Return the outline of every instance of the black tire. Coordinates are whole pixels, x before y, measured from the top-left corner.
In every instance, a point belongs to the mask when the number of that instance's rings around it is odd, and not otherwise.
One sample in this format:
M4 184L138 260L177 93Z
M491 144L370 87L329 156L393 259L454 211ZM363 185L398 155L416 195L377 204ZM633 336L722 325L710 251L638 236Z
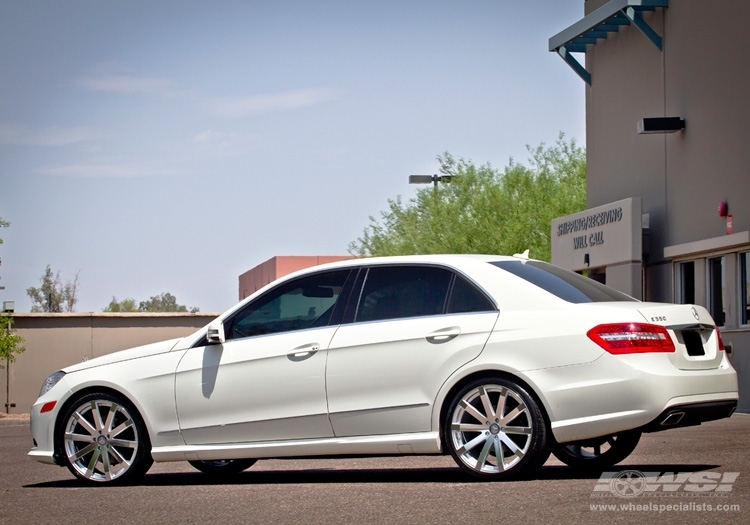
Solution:
M190 465L202 472L211 476L219 477L223 477L235 475L249 468L256 463L257 459L240 459L238 460L189 461Z
M573 443L555 444L552 451L555 457L567 465L575 468L586 469L604 469L612 466L622 461L630 455L638 445L641 435L640 431L630 431L614 435L591 439Z
M443 440L457 464L466 472L477 478L490 481L517 479L534 473L541 467L549 456L549 448L547 444L547 425L543 414L534 398L528 394L524 388L510 380L498 377L490 377L474 381L461 388L450 402L443 425Z
M75 401L66 412L58 428L58 440L65 465L78 479L91 484L126 484L140 479L148 470L152 464L150 439L142 419L133 405L124 398L108 393L91 393Z

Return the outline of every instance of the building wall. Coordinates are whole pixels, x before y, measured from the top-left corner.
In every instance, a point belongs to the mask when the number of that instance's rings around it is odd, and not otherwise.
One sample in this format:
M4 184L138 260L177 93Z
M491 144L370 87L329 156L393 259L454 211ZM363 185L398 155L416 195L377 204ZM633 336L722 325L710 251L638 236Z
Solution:
M10 381L10 403L16 403L9 413L28 413L31 406L38 396L43 380L50 374L64 367L103 355L141 345L189 335L211 322L219 313L191 313L111 313L31 314L13 314L13 322L18 334L24 338L25 352L18 355L15 362L11 364L8 370L0 370L0 395L4 412L8 374Z
M750 242L745 242L750 223L750 149L746 146L747 125L750 115L750 51L745 25L750 16L750 3L733 0L671 0L668 6L643 17L663 39L662 51L632 24L587 48L585 65L592 77L591 87L586 85L587 163L587 205L591 208L629 197L641 197L643 214L648 214L648 244L644 246L644 299L681 303L680 263L693 261L695 268L695 302L708 307L711 300L708 265L709 258L724 255L723 298L726 317L721 333L733 350L732 360L740 375L740 408L750 410L750 325L739 322L742 305L739 253L750 251ZM677 116L685 119L685 130L671 134L637 134L637 121L643 117ZM727 235L727 221L716 213L720 201L727 201L737 242ZM601 0L585 1L586 14L608 2Z
M672 261L664 257L663 247L725 235L726 221L717 214L718 203L725 199L733 216L733 231L750 230L750 215L746 204L750 199L750 149L745 146L746 125L750 112L750 103L746 94L750 86L750 51L743 25L750 13L750 3L727 0L712 1L710 9L703 0L680 0L645 17L648 22L663 38L662 52L636 28L629 26L590 47L585 56L587 67L592 74L592 85L587 89L587 205L593 207L628 197L642 197L643 213L648 213L650 222L649 253L645 260L649 295L655 300L673 300L673 285L661 265L671 266ZM678 115L686 120L686 130L673 134L639 135L635 129L638 118ZM586 5L588 11L603 4L589 0Z
M680 140L674 135L637 135L637 120L643 116L664 116L663 98L664 82L662 71L662 53L634 26L625 26L605 40L599 40L595 46L590 46L586 54L587 69L592 73L592 85L586 87L587 163L587 206L590 208L629 197L641 197L642 213L649 215L649 234L644 261L647 268L666 263L653 247L664 244L666 205L664 164L665 164L665 140ZM658 11L646 17L650 25L661 34L663 30L663 13ZM653 293L653 283L646 286ZM651 277L647 270L646 281Z
M239 276L239 300L242 300L261 288L279 278L299 270L326 263L349 259L353 257L350 256L275 256Z

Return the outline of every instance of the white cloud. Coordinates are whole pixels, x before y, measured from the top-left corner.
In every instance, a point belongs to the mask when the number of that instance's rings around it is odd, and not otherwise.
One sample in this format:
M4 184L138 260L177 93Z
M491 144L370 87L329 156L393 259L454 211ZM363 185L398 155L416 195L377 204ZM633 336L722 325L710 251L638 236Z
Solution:
M0 123L0 144L47 146L60 146L92 140L98 137L97 132L92 128L84 126L72 127L68 127L52 126L35 130L30 128L26 125L13 123Z
M247 134L229 133L209 129L196 134L190 141L189 148L198 153L212 157L225 157L241 155L245 154L254 147L257 139L254 135Z
M76 164L42 168L36 171L44 175L83 178L127 178L157 176L176 175L181 174L180 170L160 168L145 165L129 164L105 163L93 163L91 164Z
M86 89L92 91L109 92L123 94L160 94L165 93L173 87L174 83L172 80L165 77L147 76L141 76L125 73L97 73L77 79L77 83Z
M240 118L268 112L288 111L312 106L333 99L337 93L328 89L302 89L260 95L241 97L229 97L217 98L209 101L209 110L217 116L229 118Z

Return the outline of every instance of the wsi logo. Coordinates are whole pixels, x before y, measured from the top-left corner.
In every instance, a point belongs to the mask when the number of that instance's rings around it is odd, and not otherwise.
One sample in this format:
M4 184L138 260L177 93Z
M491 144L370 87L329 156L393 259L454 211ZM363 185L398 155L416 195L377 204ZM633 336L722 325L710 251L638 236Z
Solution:
M642 495L646 496L667 495L675 495L679 493L683 495L704 495L731 492L733 485L740 473L736 472L728 472L724 473L716 472L644 472L637 470L626 470L617 472L603 472L594 489L591 497L604 496L604 491L616 497L630 498Z

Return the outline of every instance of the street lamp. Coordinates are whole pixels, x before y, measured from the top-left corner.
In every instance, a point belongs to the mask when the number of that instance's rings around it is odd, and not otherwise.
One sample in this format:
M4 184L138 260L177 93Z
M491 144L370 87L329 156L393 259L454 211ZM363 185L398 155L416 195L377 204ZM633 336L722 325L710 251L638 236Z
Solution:
M435 188L439 182L450 182L452 175L440 175L434 174L432 175L409 175L409 184L426 184L433 183Z

